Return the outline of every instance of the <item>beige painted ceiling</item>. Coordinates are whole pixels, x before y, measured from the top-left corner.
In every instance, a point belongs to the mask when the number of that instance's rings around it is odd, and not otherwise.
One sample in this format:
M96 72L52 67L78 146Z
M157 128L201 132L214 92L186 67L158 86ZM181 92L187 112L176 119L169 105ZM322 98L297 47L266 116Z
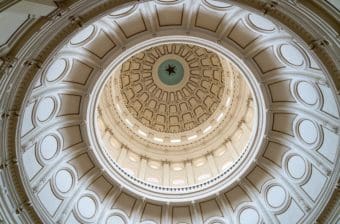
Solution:
M202 0L107 1L83 0L61 4L57 11L32 26L20 45L6 57L1 57L1 68L5 65L5 73L1 76L0 165L0 218L11 223L78 223L151 224L184 223L188 224L315 223L331 198L339 177L340 114L335 75L340 67L337 57L339 51L338 32L312 12L304 1L224 1ZM140 117L149 116L143 109L140 116L131 112L129 97L123 97L122 65L133 57L148 49L171 44L188 46L195 49L203 48L209 56L217 55L220 63L210 63L220 68L224 86L221 94L217 105L207 118L197 125L187 128L180 123L178 131L163 131L150 125ZM331 212L335 224L337 220L336 212Z
M221 101L226 80L220 59L216 53L210 52L204 48L200 47L181 44L173 44L169 45L161 45L146 50L134 56L123 63L120 72L119 77L122 99L129 112L139 121L144 125L159 132L174 133L189 131L205 122L216 110ZM158 67L163 60L176 59L184 66L184 80L175 86L165 85L158 77Z
M98 134L103 143L103 150L128 173L151 184L166 186L182 187L201 183L220 174L232 166L239 158L248 144L254 125L254 117L256 113L252 99L252 94L247 84L239 70L230 60L201 46L176 43L169 43L145 49L129 58L111 72L99 98L97 121L100 130ZM184 68L184 76L182 81L174 86L164 84L158 77L158 67L164 60L174 59L180 62ZM190 163L192 168L191 172L184 168ZM209 160L216 161L213 165Z

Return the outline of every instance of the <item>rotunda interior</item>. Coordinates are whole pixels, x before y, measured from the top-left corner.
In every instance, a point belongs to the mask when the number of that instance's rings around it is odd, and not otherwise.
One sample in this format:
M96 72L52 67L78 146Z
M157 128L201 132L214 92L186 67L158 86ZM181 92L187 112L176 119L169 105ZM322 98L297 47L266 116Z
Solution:
M25 0L21 1L0 1L0 29L12 35L0 34L0 66L0 145L0 223L42 223L173 224L330 223L340 223L339 189L338 184L339 174L340 116L339 112L340 66L339 30L336 24L339 19L339 5L333 1L326 1L198 0L93 1L89 0L52 1Z
M254 108L250 91L240 72L234 64L203 47L173 43L174 44L159 45L142 51L133 56L113 70L99 97L97 120L98 133L102 140L103 150L129 174L140 178L144 181L164 186L183 186L197 184L229 168L240 157L248 143L253 127ZM191 172L185 169L190 163L194 164ZM210 164L207 159L217 161ZM172 68L174 73L169 72L167 68Z

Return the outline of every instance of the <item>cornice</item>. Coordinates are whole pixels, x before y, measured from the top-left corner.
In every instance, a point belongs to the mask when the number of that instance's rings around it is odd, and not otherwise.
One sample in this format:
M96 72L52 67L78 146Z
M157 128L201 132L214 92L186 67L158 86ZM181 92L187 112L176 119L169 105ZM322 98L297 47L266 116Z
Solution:
M74 1L62 9L57 10L59 13L50 17L40 19L31 27L26 31L10 51L7 56L3 57L5 62L2 66L0 78L2 84L6 81L6 87L12 85L12 88L6 91L1 89L1 130L8 130L3 133L3 137L1 141L2 158L1 165L1 175L9 177L6 181L13 196L14 201L15 207L7 207L10 212L17 210L20 218L22 222L27 222L40 223L41 221L36 213L30 205L22 183L20 178L10 178L20 176L17 166L16 137L17 132L16 130L18 117L23 116L17 112L23 107L24 97L35 75L41 71L41 67L44 66L61 44L65 41L65 37L69 37L72 33L88 22L96 18L116 6L126 3L126 1L95 1L81 2ZM338 35L334 37L334 33L325 31L321 34L309 32L316 23L308 21L298 22L300 18L293 14L303 11L298 7L294 9L279 1L279 6L285 7L277 7L274 1L263 4L263 1L251 1L241 0L232 2L239 3L249 8L264 12L267 16L271 16L282 23L304 41L302 44L309 46L325 67L330 75L329 80L326 80L326 84L333 86L333 81L337 89L340 90L340 80L338 56L338 48L336 42ZM40 46L45 42L41 40L46 40L43 50ZM321 29L320 25L315 26ZM326 42L323 36L327 37ZM303 13L300 17L304 17Z
M340 202L339 197L340 199L340 195L339 182L336 186L331 198L322 212L316 222L321 224L324 223L336 224L339 220Z
M320 21L320 16L316 10L315 6L315 2L308 1L307 7L310 6L309 11L307 11L303 1L280 1L235 0L231 0L234 4L243 6L262 13L266 16L270 17L278 21L293 32L298 40L302 40L301 43L309 47L316 55L326 67L331 79L339 92L340 88L340 80L339 47L338 43L339 37L339 30L335 29L324 20ZM314 33L310 31L314 29ZM329 18L326 16L321 16L324 17Z
M2 143L3 156L1 163L8 173L7 186L12 195L11 197L15 206L18 216L23 222L42 223L40 218L31 206L27 203L28 199L20 178L12 178L20 176L17 165L16 146L16 129L18 116L22 116L18 112L20 109L26 92L36 73L40 72L41 66L51 55L65 39L65 37L69 36L84 23L96 17L102 13L114 7L129 2L121 0L117 1L104 2L100 1L92 1L79 5L77 1L72 4L67 4L53 12L51 15L39 19L25 31L21 38L16 41L14 45L4 58L5 62L0 70L1 77L1 82L6 82L8 87L12 87L12 89L2 89L1 97L8 96L6 100L2 102L3 108L2 116L8 117L2 125L2 129L8 132L4 135L8 137ZM78 8L73 8L70 6L77 5L82 6ZM37 41L43 39L43 42ZM44 47L41 46L44 41ZM14 209L9 207L8 210ZM13 164L11 165L3 165L5 164Z
M314 0L311 1L307 0L297 0L296 2L304 7L308 8L311 11L320 17L330 26L336 31L339 33L340 30L338 25L340 21L339 17L340 13L338 10L329 3L327 3L327 0L323 2L322 1Z

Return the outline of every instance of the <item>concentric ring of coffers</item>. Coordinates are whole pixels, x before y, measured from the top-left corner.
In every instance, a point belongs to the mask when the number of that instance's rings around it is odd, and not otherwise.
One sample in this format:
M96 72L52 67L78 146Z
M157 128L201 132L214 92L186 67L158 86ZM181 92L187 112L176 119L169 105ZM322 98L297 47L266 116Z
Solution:
M181 44L177 42L159 45L138 52L119 65L112 72L99 97L98 113L96 118L99 130L97 134L102 141L102 150L128 174L145 182L156 186L171 187L182 187L199 184L216 177L234 165L234 164L249 146L254 126L254 117L257 112L253 100L253 94L240 71L235 64L219 53L211 51L204 47L194 44ZM180 61L185 69L183 81L177 86L165 86L157 80L158 65L165 60L176 58ZM163 125L168 128L180 124L184 125L179 133L166 132L163 128L157 130L157 126ZM146 126L142 119L146 118L148 111L156 116L148 117L155 122L149 122ZM185 130L185 125L193 122L198 125L189 130ZM192 177L188 167L195 173L201 173L195 177ZM140 172L141 165L145 169L152 168L146 172ZM193 119L185 119L186 114L192 114ZM168 178L163 178L163 172L166 168ZM213 165L209 163L212 158L217 161ZM158 116L166 117L161 121L157 121ZM177 118L178 122L172 122L171 118ZM199 109L203 114L195 114ZM121 155L127 155L125 159L121 159ZM206 115L201 123L200 117Z
M214 113L225 98L225 86L229 80L226 80L220 59L217 54L201 47L175 43L176 44L161 45L145 50L132 57L123 63L118 77L120 90L119 94L130 114L143 125L158 132L171 133L178 135L183 132L190 131L204 123L211 123L208 120ZM159 79L159 73L168 77L169 81L174 78L176 68L175 63L177 60L178 66L184 67L184 77L177 85L168 85ZM164 71L160 71L160 65L170 60L174 60L173 64L174 74L166 74L166 67ZM167 65L171 69L171 64ZM231 77L229 81L234 81Z
M111 79L106 85L102 94L99 110L103 120L102 128L115 131L114 126L119 126L121 131L128 130L128 134L133 134L134 138L142 139L143 144L153 147L168 149L172 151L181 151L185 149L205 146L207 142L211 142L215 133L224 130L226 140L235 131L242 122L246 122L249 128L253 128L251 118L254 112L244 107L252 107L252 97L247 85L238 69L230 60L221 58L216 53L202 54L209 51L204 48L197 46L189 47L183 44L170 44L158 46L153 48L170 48L178 51L184 48L188 59L192 60L191 70L183 58L181 59L186 71L182 85L174 87L163 87L157 78L157 62L153 67L149 66L150 70L143 69L141 64L135 63L130 64L140 69L133 69L133 73L129 71L120 72L132 59L127 60L122 66L114 70ZM211 55L219 66L211 66ZM193 49L195 54L199 53L201 58L193 57ZM166 127L168 131L172 129L175 133L164 131ZM136 55L141 58L142 53ZM241 113L234 113L237 109ZM200 65L203 61L206 65ZM128 96L130 100L127 105ZM171 53L169 57L174 57ZM190 76L190 72L195 73Z
M213 186L217 188L224 187L227 181L241 174L237 167L251 165L261 142L256 136L260 136L265 123L258 122L263 119L264 113L258 111L257 104L260 99L254 99L254 88L258 88L245 81L249 77L240 71L247 71L241 61L228 51L220 50L219 46L199 38L193 38L183 41L183 37L162 37L139 43L120 62L104 73L105 79L98 83L96 89L101 90L92 94L99 107L89 114L94 114L95 128L90 127L89 130L95 130L94 147L98 150L93 150L96 157L106 160L106 170L125 186L126 182L129 189L139 194L147 194L155 200L179 200L179 193L183 196L180 200L186 200L193 195L204 198L204 194L198 196L197 192L206 191L207 195L213 193L209 187ZM209 124L202 123L201 131L194 130L183 132L188 135L178 139L179 133L165 133L149 129L131 115L126 106L126 100L122 96L121 76L129 86L132 80L126 81L126 74L121 72L129 69L122 69L125 63L126 68L132 67L136 68L128 77L138 76L144 72L137 69L143 65L131 65L137 54L140 62L142 54L149 50L163 47L176 49L186 48L188 45L192 49L202 51L214 56L220 64L219 70L225 89L221 97L221 101ZM162 138L163 141L155 141L155 138ZM198 71L204 71L203 65ZM197 85L199 91L203 85ZM172 141L176 135L178 141ZM200 63L207 63L203 58ZM184 45L178 44L181 40ZM236 61L241 64L236 66ZM195 134L195 138L189 138ZM212 65L207 68L214 68ZM165 193L162 197L161 192ZM188 79L190 83L190 75Z
M18 135L21 146L18 161L22 179L33 207L46 220L52 223L57 221L68 222L76 221L80 223L106 221L134 222L134 217L140 217L140 221L148 219L162 220L162 209L171 214L174 222L191 222L197 219L209 222L224 219L241 223L255 223L276 221L295 223L315 220L329 195L337 178L339 135L339 108L334 89L320 63L310 52L305 44L299 42L287 31L281 29L264 17L234 6L208 6L212 1L200 2L202 11L198 12L194 30L206 38L205 43L209 42L216 49L230 47L242 60L232 59L237 65L247 64L255 77L248 77L251 85L260 85L266 98L266 102L261 101L261 91L255 88L254 101L260 100L259 109L267 108L268 118L257 121L267 127L265 140L262 134L257 136L264 143L260 148L262 153L257 155L256 165L239 167L238 177L231 180L232 186L226 183L220 188L209 187L210 193L192 194L184 198L180 191L156 193L162 189L150 184L144 185L123 169L123 175L110 175L109 164L104 164L105 158L95 152L98 148L88 139L93 137L89 129L95 127L91 120L84 117L88 102L92 97L94 80L100 80L103 68L97 64L121 53L113 36L107 33L101 22L87 26L49 61L45 63L32 86L31 90L26 93L27 100L21 112ZM151 33L134 33L128 29L127 21L133 21L136 26L142 25L140 10L144 9L141 5L137 4L129 8L102 18L106 21L114 19L127 34L146 40L151 37ZM212 30L217 33L218 23L205 23L209 17L216 18L225 18L231 10L234 20L225 20L220 23L228 28L222 40L216 40L214 35L208 35ZM167 30L167 19L160 21L161 29ZM131 187L124 175L128 176L138 188ZM185 30L178 26L179 33L189 39ZM168 203L181 201L181 205L162 206ZM220 203L230 214L226 214L220 210ZM147 216L140 211L156 211ZM178 7L183 7L185 14L184 1L179 1ZM159 7L167 7L156 2L149 2ZM214 193L220 193L215 197L205 198ZM71 49L77 49L75 54L70 53ZM93 103L91 113L96 113ZM219 42L218 48L212 40ZM171 198L175 193L179 198ZM107 45L108 49L100 48ZM281 34L287 35L282 39Z

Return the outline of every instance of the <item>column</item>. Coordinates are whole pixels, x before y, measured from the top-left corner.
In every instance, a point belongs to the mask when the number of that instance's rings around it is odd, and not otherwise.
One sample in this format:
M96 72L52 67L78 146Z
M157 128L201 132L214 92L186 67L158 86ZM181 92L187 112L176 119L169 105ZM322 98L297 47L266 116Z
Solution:
M239 157L238 153L232 144L231 140L230 139L227 139L226 143L225 141L226 148L227 146L228 153L229 151L231 155L233 160L235 160Z
M195 183L195 179L193 170L191 161L187 162L186 163L186 170L188 183L189 185L193 185Z
M142 157L140 161L140 165L139 169L138 178L141 178L139 179L144 180L145 176L147 162L146 158Z
M166 186L170 186L170 166L168 162L164 162L163 165L163 185Z
M127 153L127 149L123 146L122 145L121 150L117 159L117 163L121 165L123 165L123 163L126 157Z
M214 158L212 154L209 154L207 157L207 158L209 165L210 168L212 173L212 176L216 176L218 175L218 171Z
M241 121L239 125L242 130L244 134L249 135L251 134L251 130L249 128L246 124L245 121Z

